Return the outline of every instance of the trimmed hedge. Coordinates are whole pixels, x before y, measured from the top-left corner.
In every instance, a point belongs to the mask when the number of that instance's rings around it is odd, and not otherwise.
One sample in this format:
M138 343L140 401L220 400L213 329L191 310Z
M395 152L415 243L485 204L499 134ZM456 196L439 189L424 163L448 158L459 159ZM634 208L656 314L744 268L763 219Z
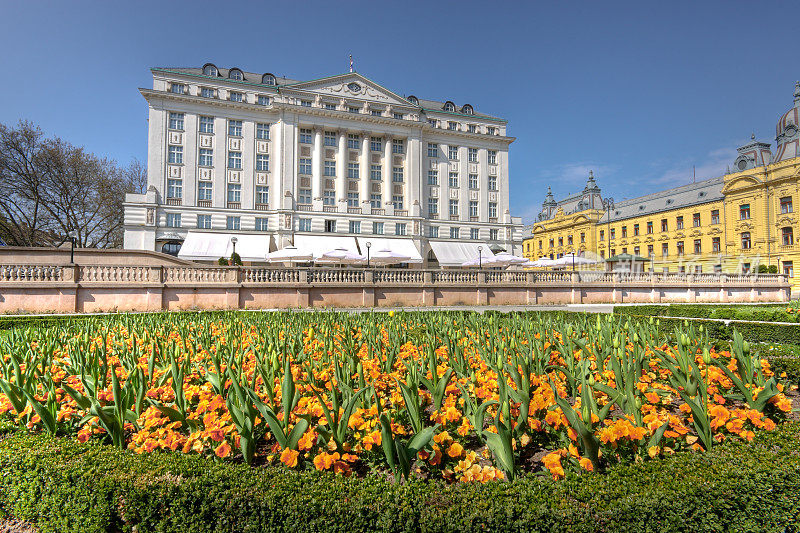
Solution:
M615 306L613 312L622 315L651 316L686 317L702 318L731 319L753 321L782 322L800 323L800 313L787 313L786 308L797 308L796 304L788 303L780 305L772 304L733 305L725 304L718 305L714 304L701 305L693 304L645 305Z
M463 531L480 530L503 531L795 531L800 523L800 456L797 452L800 424L790 424L770 433L760 433L752 443L728 443L701 454L681 453L669 458L614 468L604 475L570 475L562 482L531 475L511 483L497 482L481 485L416 481L398 486L375 476L351 479L313 472L297 472L274 468L256 468L199 457L167 453L136 455L99 444L81 444L71 439L14 433L0 443L0 514L32 521L44 531L146 531L177 532L236 531Z

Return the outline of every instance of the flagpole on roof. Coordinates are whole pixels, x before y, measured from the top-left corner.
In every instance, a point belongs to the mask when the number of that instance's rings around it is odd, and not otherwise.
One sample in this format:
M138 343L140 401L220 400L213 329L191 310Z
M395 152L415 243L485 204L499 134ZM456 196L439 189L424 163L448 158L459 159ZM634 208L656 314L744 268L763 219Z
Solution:
M349 72L352 73L354 72L354 66L353 57L351 53L349 56Z

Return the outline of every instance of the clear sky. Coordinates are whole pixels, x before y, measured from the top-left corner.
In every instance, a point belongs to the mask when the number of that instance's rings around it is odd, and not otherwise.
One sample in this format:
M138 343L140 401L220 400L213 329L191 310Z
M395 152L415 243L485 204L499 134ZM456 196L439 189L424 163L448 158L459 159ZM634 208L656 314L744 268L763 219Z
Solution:
M8 124L27 118L53 134L124 163L135 157L146 161L147 106L137 89L151 86L150 66L200 66L206 62L305 80L345 72L352 52L358 72L400 94L472 104L476 110L509 119L509 134L517 138L510 148L511 212L529 221L539 210L548 184L558 198L583 187L590 168L605 194L618 200L690 182L695 164L698 179L721 175L750 134L773 144L776 119L791 106L795 79L800 79L800 1L755 2L734 0L706 1L434 2L207 1L113 2L0 0L0 66L0 122Z

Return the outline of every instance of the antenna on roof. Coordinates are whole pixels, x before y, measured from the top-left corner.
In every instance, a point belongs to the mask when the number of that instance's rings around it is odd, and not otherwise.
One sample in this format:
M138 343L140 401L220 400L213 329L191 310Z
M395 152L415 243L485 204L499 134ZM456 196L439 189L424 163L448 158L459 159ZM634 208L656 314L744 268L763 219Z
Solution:
M354 66L353 57L351 53L349 56L349 72L352 73L354 72Z

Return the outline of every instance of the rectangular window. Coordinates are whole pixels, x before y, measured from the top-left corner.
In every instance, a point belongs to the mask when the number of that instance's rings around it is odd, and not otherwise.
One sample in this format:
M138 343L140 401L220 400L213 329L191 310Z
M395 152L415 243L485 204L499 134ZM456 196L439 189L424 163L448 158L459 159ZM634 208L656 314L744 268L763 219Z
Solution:
M429 232L429 238L438 238L439 236L439 227L437 226L431 226L428 228Z
M653 223L652 221L648 221L646 224L646 228L647 234L652 234L653 232Z
M258 95L257 97L257 101L258 105L264 106L268 106L270 103L270 99L268 96L262 95Z
M228 168L233 169L242 169L242 153L237 151L229 151L228 154Z
M325 224L324 226L325 232L330 233L335 233L336 231L336 220L324 220Z
M683 216L680 216L676 217L676 228L677 230L681 230L684 229L683 222Z
M622 226L622 229L621 234L622 238L627 238L627 226Z
M403 208L404 203L403 196L401 195L393 195L392 198L392 202L394 209L398 210L402 210Z
M336 165L335 161L329 161L325 160L324 163L324 176L329 177L335 177L336 173Z
M228 183L227 186L227 203L241 203L241 184Z
M694 213L693 216L693 227L700 227L701 223L701 220L700 213Z
M793 227L781 227L782 243L785 246L789 246L793 245Z
M265 172L269 171L269 154L256 154L256 170Z
M677 255L680 256L684 255L684 243L683 241L679 241L676 243Z
M382 116L382 111L380 110L375 109L371 109L371 115L374 116Z
M255 231L269 231L269 219L265 217L255 217Z
M438 203L438 199L434 198L429 198L428 201L428 213L434 215L438 214L439 210L438 208L439 204Z
M235 102L243 102L243 93L232 91L230 93L230 101Z
M743 232L741 235L741 248L744 249L750 249L751 247L751 236L749 232Z
M269 140L270 136L270 124L262 123L258 123L256 129L256 138L263 140Z
M360 147L360 138L358 135L354 134L348 134L347 143L349 149L359 149Z
M212 197L212 182L200 181L198 184L198 200L203 201L211 201Z
M476 174L469 174L468 177L469 185L469 189L475 190L479 188L478 179L478 175Z
M166 227L177 228L181 227L181 214L177 213L166 213Z
M639 246L635 246L634 249L634 255L640 256L640 248Z
M472 218L476 218L479 216L478 211L478 201L469 201L469 216Z
M635 223L633 227L633 234L634 236L638 236L640 233L640 227L638 223Z
M720 237L713 237L712 240L712 252L720 252L721 250L721 241Z
M702 254L701 239L695 239L694 242L694 253L697 254Z
M609 232L609 239L611 240L615 239L615 236L616 228L611 228ZM613 253L612 255L614 255Z
M382 222L373 222L373 234L379 235L383 235L384 233L384 223Z
M337 146L337 136L336 132L332 131L324 131L324 146L335 147Z
M360 221L350 221L349 224L349 233L358 234L362 233L361 232L361 226Z
M458 147L456 146L448 146L448 158L451 160L458 160Z
M323 193L323 206L332 206L336 205L335 196L335 191L331 190L325 190Z
M208 98L215 98L215 90L211 88L206 87L202 87L201 90L201 97Z
M580 233L580 241L581 243L585 243L585 233L581 232L583 233Z
M395 235L402 236L408 235L407 234L406 223L396 223L395 226Z
M269 186L257 185L256 188L256 204L265 205L269 203Z
M403 139L392 139L392 154L405 154L405 143Z
M475 148L468 148L468 162L475 163L477 163L478 159L478 150Z
M450 188L458 188L459 184L458 183L458 172L453 172L452 170L449 174L448 180L448 184Z
M431 127L436 128L437 126L437 120L435 119L428 119L428 121Z
M171 164L183 164L183 146L172 146L171 144L168 148L168 162Z
M308 129L300 129L299 140L300 143L305 144L311 144L312 142L312 130Z
M496 164L497 162L497 151L495 150L488 150L488 164Z
M198 162L199 166L204 166L208 167L213 166L213 150L211 149L199 148L199 155Z
M783 268L783 274L791 278L793 277L793 262L791 261L784 261L782 262Z
M350 179L359 179L359 163L354 163L350 162L352 163L348 163L348 167L347 176Z
M371 137L370 140L370 150L380 152L382 149L382 139L379 137Z
M447 129L449 130L453 130L453 131L457 130L457 122L452 121L448 121L448 125Z
M398 183L402 183L404 180L404 171L403 167L399 167L395 166L397 167L393 167L392 177L392 181Z
M490 229L489 232L489 240L493 241L497 241L499 239L498 234L499 236L499 230L497 229Z
M171 198L178 199L182 198L182 179L168 179L167 198Z
M300 100L300 105L303 107L312 107L312 102L309 100Z
M668 220L666 219L662 219L661 222L661 231L663 232L667 232L668 230Z
M226 229L231 230L241 230L241 220L239 216L226 216Z
M604 230L600 230L599 233L599 240L604 242L605 232Z
M438 145L433 143L428 143L427 146L428 153L428 157L432 157L434 158L438 157Z
M438 170L434 169L430 169L429 171L428 169L428 185L438 185Z
M784 214L793 213L792 197L790 196L780 198L780 212Z
M719 224L720 222L719 213L719 209L715 209L711 211L711 224Z
M177 113L169 112L169 129L174 130L184 130L184 113Z
M471 133L476 133L477 131L477 126L474 124L469 124L468 127L468 132Z
M197 229L211 229L211 215L197 215Z
M376 209L380 209L382 205L382 198L380 193L371 193L370 196L370 202L371 208Z
M668 243L662 243L662 256L663 258L667 258L669 254L669 247Z
M456 199L450 199L449 202L449 215L454 216L458 216L459 212L459 201Z
M489 218L497 218L497 203L495 202L489 202L488 207L489 215L488 213Z
M299 158L299 169L298 171L300 174L309 175L312 173L312 162L311 158Z
M356 114L360 113L360 108L356 107L348 107L348 112L351 113Z
M470 228L470 239L473 240L477 240L480 238L479 235L479 228Z
M380 181L382 178L382 166L379 164L371 164L370 167L370 179Z
M654 256L654 246L652 245L648 245L648 257L651 258Z
M460 235L460 228L456 227L451 227L450 230L450 238L453 239L459 239Z
M323 104L323 108L327 110L336 110L336 104L326 102L324 103Z
M489 176L488 179L488 190L491 191L496 191L498 190L497 181L497 177L495 176Z
M170 91L173 93L178 94L184 94L185 92L185 85L183 84L176 83L172 83L170 87Z
M242 134L242 120L228 120L228 136L240 137Z
M741 204L740 207L740 220L746 220L750 219L750 208L749 204Z
M350 208L355 208L359 207L359 192L347 192L347 206Z
M310 218L299 218L298 221L298 231L305 232L310 232L311 230L311 222L312 222Z
M393 118L396 119L404 119L404 114L402 113L393 113Z
M214 118L206 116L199 116L199 129L200 133L204 133L213 134L214 132Z
M567 241L568 239L568 245L573 245L573 236L571 235L569 235Z
M312 203L312 194L311 189L306 189L300 188L302 189L298 189L298 204L308 205Z

